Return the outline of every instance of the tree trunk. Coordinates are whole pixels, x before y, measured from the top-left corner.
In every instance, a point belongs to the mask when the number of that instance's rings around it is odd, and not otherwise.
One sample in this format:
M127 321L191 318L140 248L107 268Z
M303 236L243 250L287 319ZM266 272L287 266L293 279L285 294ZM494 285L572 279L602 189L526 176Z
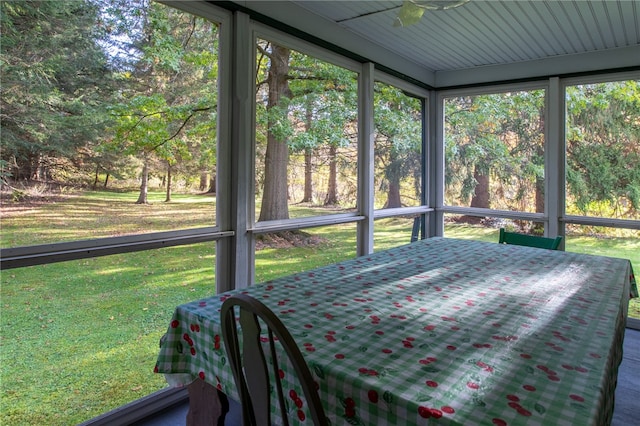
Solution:
M135 204L148 204L147 198L148 188L148 160L145 156L142 174L141 181L140 191L138 199Z
M305 165L304 178L304 194L303 198L301 202L305 203L311 203L313 198L312 167L312 148L306 147L304 154ZM305 124L305 129L308 133L311 129L311 125L313 117L311 106L308 104L306 105Z
M100 168L97 164L95 173L94 180L92 187L93 190L96 190L99 178L99 172Z
M301 202L305 203L311 203L313 200L313 185L312 180L313 176L312 169L312 152L311 148L306 148L304 156L305 161L304 184L304 196Z
M201 172L200 174L199 189L200 191L204 191L208 189L207 182L208 184L208 174L205 172Z
M313 200L313 172L311 168L312 151L311 148L305 148L304 153L304 196L302 199L302 203L311 203ZM313 119L313 111L308 103L307 108L305 115L305 119L304 128L307 132L311 132L311 122Z
M483 208L490 208L489 182L490 182L488 174L481 171L477 165L474 167L474 179L476 180L476 184L470 207ZM476 224L481 222L482 218L473 216L465 216L460 220L469 223Z
M489 178L488 174L481 172L476 165L474 172L474 178L477 183L475 187L474 194L471 201L470 207L483 208L490 208L489 185Z
M329 177L328 184L327 193L324 204L326 206L336 205L338 203L337 188L337 150L335 146L331 145L329 149Z
M108 172L105 177L105 179L103 187L106 188L107 188L107 186L110 175Z
M288 140L278 140L270 129L275 125L273 114L269 114L266 154L265 158L264 187L259 221L289 219L287 194L288 150ZM267 110L271 110L279 105L281 99L290 96L289 86L287 76L289 68L289 49L273 44L273 50L270 60L270 66L267 79L269 87Z
M216 193L216 189L217 185L216 180L216 175L215 171L213 171L210 178L209 183L209 187L207 193L214 194Z
M166 195L165 202L169 202L171 201L171 197L172 177L172 168L168 161L167 163L167 178Z
M397 154L392 150L390 157L390 162L385 171L385 174L388 182L387 201L384 208L397 208L401 207L400 190L400 183L403 164L398 158Z
M387 194L387 200L386 204L383 208L397 208L402 207L400 196L400 187L399 182L389 182L389 186Z

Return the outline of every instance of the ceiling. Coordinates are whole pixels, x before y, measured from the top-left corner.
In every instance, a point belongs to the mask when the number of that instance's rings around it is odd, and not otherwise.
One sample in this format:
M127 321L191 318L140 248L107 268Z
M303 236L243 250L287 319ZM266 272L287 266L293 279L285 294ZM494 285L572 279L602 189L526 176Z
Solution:
M513 79L619 68L640 67L640 0L557 0L551 1L533 0L472 0L458 7L446 10L426 10L421 20L415 24L403 27L393 26L403 1L321 1L294 0L290 1L256 1L236 2L250 9L329 42L346 48L382 65L400 68L400 71L435 87L500 79Z

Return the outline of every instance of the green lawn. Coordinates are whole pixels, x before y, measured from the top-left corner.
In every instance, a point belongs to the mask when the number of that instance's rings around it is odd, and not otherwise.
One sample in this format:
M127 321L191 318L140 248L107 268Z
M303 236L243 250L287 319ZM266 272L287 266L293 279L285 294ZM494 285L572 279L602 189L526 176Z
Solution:
M175 305L215 293L215 243L190 245L3 271L1 276L0 361L1 404L0 425L63 425L76 424L165 387L164 377L153 373L159 340L166 328ZM164 203L164 194L150 193L152 204L143 206L133 205L136 195L131 193L89 192L24 210L10 205L3 212L1 245L5 247L142 232L210 225L214 218L214 197L176 194L172 203ZM307 230L318 239L315 245L290 248L264 248L256 254L256 277L261 281L355 256L355 224L348 224ZM570 250L631 258L637 270L640 266L640 244L637 238L617 239L569 237ZM375 249L379 250L409 242L412 219L399 218L376 221ZM446 228L446 236L497 241L497 229L453 225ZM640 317L639 303L634 303L634 316ZM294 213L305 215L313 211L307 210Z

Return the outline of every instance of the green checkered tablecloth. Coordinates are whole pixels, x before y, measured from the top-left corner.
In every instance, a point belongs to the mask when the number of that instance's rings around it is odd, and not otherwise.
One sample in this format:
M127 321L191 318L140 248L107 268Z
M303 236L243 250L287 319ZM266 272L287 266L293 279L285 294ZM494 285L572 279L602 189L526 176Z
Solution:
M333 425L412 425L436 423L450 425L605 425L610 421L618 365L622 355L622 341L629 298L638 296L629 260L480 242L433 238L275 280L241 290L262 301L277 313L293 334L315 376L327 416ZM199 377L237 400L237 393L220 335L219 310L222 302L232 291L177 307L161 347L155 371L166 374L169 383L185 385ZM284 363L281 374L289 392L289 414L300 424L310 424L301 392Z

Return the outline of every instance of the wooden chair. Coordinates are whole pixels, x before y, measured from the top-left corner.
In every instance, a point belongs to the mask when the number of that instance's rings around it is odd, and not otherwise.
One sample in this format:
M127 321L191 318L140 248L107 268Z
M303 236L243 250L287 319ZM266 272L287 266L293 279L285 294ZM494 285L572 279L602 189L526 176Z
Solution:
M284 426L289 424L276 353L275 337L293 365L304 394L313 423L317 426L329 425L317 392L316 384L304 359L292 336L277 316L261 302L248 295L239 294L230 297L224 301L221 310L222 337L234 376L240 397L242 410L242 422L243 426L271 425L270 410L271 394L271 379L274 379ZM272 368L269 370L261 341L261 327L259 318L267 328ZM239 324L242 335L242 349L241 351L236 318L236 306L239 310Z
M420 236L421 224L421 216L418 216L414 218L411 235L410 242L414 242L418 240Z
M553 250L557 250L562 240L562 235L555 238L549 238L516 233L508 232L503 228L500 228L499 243L519 245Z

